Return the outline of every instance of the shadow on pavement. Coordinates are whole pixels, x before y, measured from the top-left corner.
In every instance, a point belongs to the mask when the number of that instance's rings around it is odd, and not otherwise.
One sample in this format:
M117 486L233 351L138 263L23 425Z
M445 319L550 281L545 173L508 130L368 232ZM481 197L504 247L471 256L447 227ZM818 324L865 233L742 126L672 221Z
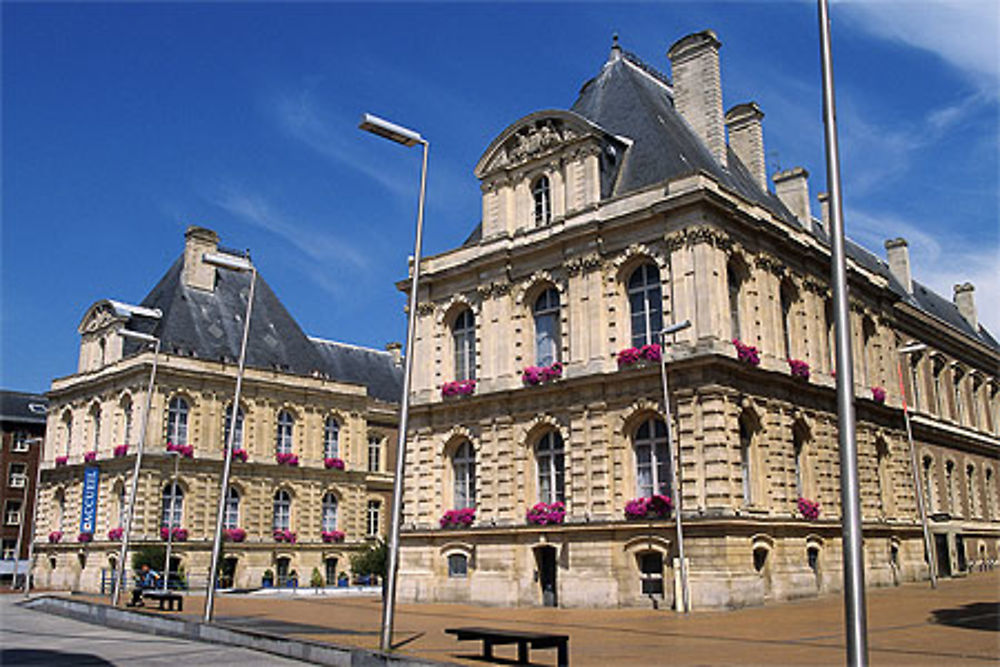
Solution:
M970 629L1000 632L1000 602L977 602L954 608L934 610L931 612L936 623L949 626Z
M93 654L64 652L59 651L35 649L7 649L0 651L0 664L5 667L12 666L111 666L115 664Z

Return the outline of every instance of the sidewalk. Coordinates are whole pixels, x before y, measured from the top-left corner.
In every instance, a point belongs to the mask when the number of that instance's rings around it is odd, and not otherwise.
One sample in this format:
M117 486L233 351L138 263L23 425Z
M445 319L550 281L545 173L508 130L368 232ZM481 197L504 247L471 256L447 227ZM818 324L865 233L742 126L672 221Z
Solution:
M696 612L685 618L670 610L503 609L468 605L438 604L399 605L394 637L399 652L426 659L482 665L479 642L460 644L443 629L468 624L527 630L546 630L570 635L570 659L572 665L741 664L844 664L843 599L838 595L758 608L724 612ZM867 591L870 658L873 665L890 664L980 665L1000 662L1000 572L976 573L962 579L942 580L936 592L925 583ZM381 606L379 599L306 597L283 599L225 595L217 598L216 621L230 626L362 648L378 648ZM193 595L186 600L184 615L194 618L201 614L203 598ZM531 652L533 664L555 664L554 651L540 650ZM497 647L496 656L515 659L514 647Z

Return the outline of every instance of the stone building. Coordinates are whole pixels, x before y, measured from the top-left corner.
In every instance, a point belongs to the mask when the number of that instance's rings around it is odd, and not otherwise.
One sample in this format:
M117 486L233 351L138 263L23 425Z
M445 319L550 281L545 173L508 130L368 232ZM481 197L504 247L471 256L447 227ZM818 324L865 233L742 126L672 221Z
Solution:
M424 259L418 304L414 397L405 482L400 590L404 600L473 601L498 605L623 606L675 603L675 528L651 497L675 497L666 440L657 333L665 325L690 319L692 326L667 340L674 438L679 448L685 543L694 608L735 607L830 592L842 587L837 427L827 213L813 218L807 173L801 168L774 174L771 192L765 168L761 108L749 101L723 112L717 36L709 31L683 37L669 49L672 80L616 45L569 110L540 110L512 123L488 146L474 170L482 191L482 221L462 247ZM921 471L941 575L957 574L973 561L997 559L1000 546L998 344L977 321L972 285L959 285L951 302L912 279L905 240L888 241L888 261L849 243L850 304L867 582L878 587L927 577L896 366L901 357ZM896 350L914 340L928 347L903 359Z
M0 580L9 581L15 575L15 561L18 580L27 571L29 546L31 535L37 469L45 431L47 399L39 394L10 391L0 391L0 476L0 501L3 511L0 527L0 545L2 549L2 559L0 563Z
M219 247L216 233L193 226L187 230L184 252L145 298L139 311L112 300L100 300L88 308L79 326L81 340L78 372L52 382L37 547L36 578L41 585L95 591L111 570L120 548L120 531L144 413L154 353L148 344L117 334L122 328L149 334L161 339L132 534L134 547L162 543L168 523L175 526L173 556L194 586L205 586L213 538L226 436L232 420L235 379L249 289L250 275L216 267L203 261L206 253L234 254ZM348 555L386 532L401 384L399 347L378 351L306 336L263 279L257 276L244 383L235 423L233 468L225 521L227 539L221 568L223 583L240 587L260 586L268 569L278 584L295 575L306 586L315 567L329 584L349 568ZM89 468L98 472L96 514L88 522L83 505L85 477Z

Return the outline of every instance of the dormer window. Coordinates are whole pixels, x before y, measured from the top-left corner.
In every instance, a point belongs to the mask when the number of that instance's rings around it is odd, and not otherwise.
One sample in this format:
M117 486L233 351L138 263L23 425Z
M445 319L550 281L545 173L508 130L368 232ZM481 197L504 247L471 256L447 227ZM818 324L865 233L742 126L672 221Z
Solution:
M537 227L551 222L551 200L549 179L544 174L536 179L532 187L532 192L534 204L534 221Z

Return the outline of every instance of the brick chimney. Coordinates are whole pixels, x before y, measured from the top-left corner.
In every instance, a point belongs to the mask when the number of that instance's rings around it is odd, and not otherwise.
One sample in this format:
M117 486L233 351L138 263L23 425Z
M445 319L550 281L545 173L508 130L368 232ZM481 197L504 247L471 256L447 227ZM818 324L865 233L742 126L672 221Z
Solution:
M195 226L191 226L186 230L185 239L184 264L182 274L183 283L188 287L210 291L214 290L215 284L215 268L203 262L203 254L216 252L218 247L218 235L210 229Z
M726 124L728 128L730 146L739 159L748 169L760 187L764 190L768 190L762 128L762 121L764 114L754 101L734 106L725 115Z
M775 184L775 192L784 205L789 209L802 224L808 226L811 220L810 202L808 180L809 173L803 167L794 167L794 168L777 173L772 177Z
M674 43L666 53L672 64L674 106L701 139L718 162L727 167L725 133L719 65L719 50L721 43L713 31L706 30L685 37Z
M816 195L819 202L821 211L821 219L825 230L829 233L830 227L830 212L829 193L823 192Z
M977 311L974 298L974 293L975 289L972 283L966 282L967 283L954 285L954 293L953 300L963 318L971 325L974 331L978 331L978 324Z
M907 293L913 293L908 247L908 242L902 238L886 240L885 244L890 272L903 286Z

